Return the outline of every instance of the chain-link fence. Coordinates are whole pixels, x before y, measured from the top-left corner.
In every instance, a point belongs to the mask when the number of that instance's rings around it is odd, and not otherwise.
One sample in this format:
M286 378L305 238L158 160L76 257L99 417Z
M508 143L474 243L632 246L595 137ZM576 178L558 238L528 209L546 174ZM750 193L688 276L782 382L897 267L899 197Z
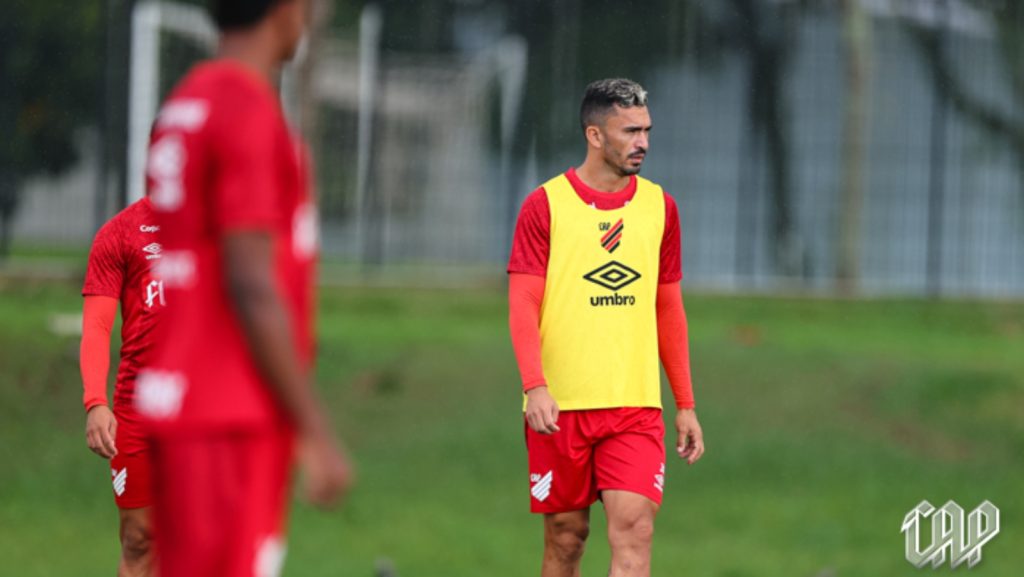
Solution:
M377 272L462 268L502 272L518 204L539 182L581 161L585 151L575 117L584 84L600 76L631 75L649 88L655 130L644 174L674 194L681 211L685 283L724 290L839 290L873 294L1024 296L1024 115L1024 25L1021 8L978 0L798 0L656 1L644 5L662 17L639 17L611 2L426 2L415 9L387 0L375 4L341 2L333 20L357 13L342 25L326 26L308 75L292 75L283 84L291 112L315 120L304 124L316 158L325 258ZM98 193L115 200L116 179L97 176L95 155L85 154L76 175L27 181L14 225L16 245L86 245L96 222L84 217L90 207L115 205L94 202ZM161 48L151 98L158 98L205 48L203 42L185 41L179 24L152 26Z

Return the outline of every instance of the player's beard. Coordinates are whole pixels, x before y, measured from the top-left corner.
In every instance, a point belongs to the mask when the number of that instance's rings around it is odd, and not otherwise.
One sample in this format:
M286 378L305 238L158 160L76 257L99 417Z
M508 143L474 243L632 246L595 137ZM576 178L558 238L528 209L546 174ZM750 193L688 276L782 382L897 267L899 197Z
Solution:
M641 165L633 166L628 165L624 165L620 167L620 171L623 176L631 176L639 174L641 170Z
M618 172L623 176L631 176L639 174L642 168L643 158L641 158L639 164L633 165L630 162L632 155L630 155L621 163L616 165Z

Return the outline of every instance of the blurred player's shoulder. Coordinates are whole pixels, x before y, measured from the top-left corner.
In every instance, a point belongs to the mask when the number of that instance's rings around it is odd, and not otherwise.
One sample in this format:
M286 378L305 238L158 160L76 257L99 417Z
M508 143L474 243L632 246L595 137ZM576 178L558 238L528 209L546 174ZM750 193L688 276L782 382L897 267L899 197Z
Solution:
M204 101L209 105L224 105L217 110L222 113L255 107L269 107L275 109L279 108L279 102L275 89L255 72L238 63L224 59L205 61L197 65L179 83L169 97L158 122L162 124L188 124L197 122L202 115L201 107L198 101Z

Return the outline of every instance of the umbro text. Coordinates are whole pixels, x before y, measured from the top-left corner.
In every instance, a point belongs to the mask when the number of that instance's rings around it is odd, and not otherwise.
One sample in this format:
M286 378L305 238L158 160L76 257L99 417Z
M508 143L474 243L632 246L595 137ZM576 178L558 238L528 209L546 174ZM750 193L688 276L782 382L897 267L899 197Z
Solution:
M604 306L634 306L636 303L636 297L631 295L624 296L617 293L611 296L594 296L590 297L590 304L595 307Z

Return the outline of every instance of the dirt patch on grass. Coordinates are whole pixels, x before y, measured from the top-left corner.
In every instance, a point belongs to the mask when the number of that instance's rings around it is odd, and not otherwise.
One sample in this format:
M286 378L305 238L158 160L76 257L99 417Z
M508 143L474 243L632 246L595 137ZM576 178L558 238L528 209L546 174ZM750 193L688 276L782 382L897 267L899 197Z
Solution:
M909 451L922 458L948 463L960 463L970 460L975 453L974 444L931 425L908 411L894 414L881 408L881 400L887 388L896 385L890 375L890 379L880 378L872 378L860 386L858 398L849 400L840 405L841 413L851 420L854 427L864 435L878 439Z

